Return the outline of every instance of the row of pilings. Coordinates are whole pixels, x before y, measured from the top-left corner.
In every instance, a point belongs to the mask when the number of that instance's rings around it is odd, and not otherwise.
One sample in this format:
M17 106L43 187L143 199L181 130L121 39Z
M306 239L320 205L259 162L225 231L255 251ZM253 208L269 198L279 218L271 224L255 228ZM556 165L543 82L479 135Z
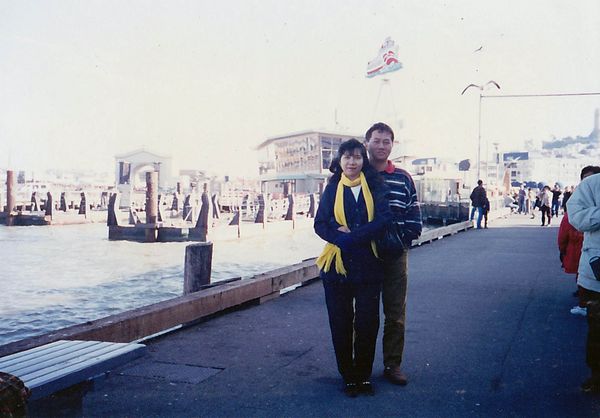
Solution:
M15 190L15 179L13 170L7 170L6 175L6 206L4 206L0 217L8 227L20 224L19 217L23 217L23 211L18 209ZM44 213L43 217L33 213L42 209L38 199L37 193L33 191L30 201L31 205L29 210L32 214L24 224L42 224L33 220L33 218L38 218L42 219L44 224L50 223L52 219L54 209L53 198L52 194L48 191L46 195L46 200L43 209ZM87 211L86 196L84 192L81 192L78 214L87 217ZM56 208L60 211L66 212L68 208L66 197L66 192L61 192L59 206Z

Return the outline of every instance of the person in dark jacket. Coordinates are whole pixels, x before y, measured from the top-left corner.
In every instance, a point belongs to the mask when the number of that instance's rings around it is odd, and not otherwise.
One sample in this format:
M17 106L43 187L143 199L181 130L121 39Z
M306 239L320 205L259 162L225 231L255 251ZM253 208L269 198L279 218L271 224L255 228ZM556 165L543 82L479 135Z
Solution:
M483 181L478 179L478 186L474 188L470 196L472 204L472 208L470 218L472 222L474 218L475 210L478 214L477 221L477 229L481 229L481 223L483 216L483 211L485 200L487 197L486 191L483 185Z
M383 375L389 382L403 386L408 384L408 378L402 370L403 357L405 341L407 290L408 286L408 254L412 241L418 239L422 231L422 220L418 198L415 185L411 176L406 170L395 166L389 158L395 142L394 133L390 126L382 122L377 122L368 129L365 135L366 145L369 156L369 163L376 169L390 191L388 197L393 222L404 238L406 249L399 253L396 258L384 260L384 277L382 289L382 301L384 317L384 322L382 343L384 368Z
M373 395L373 388L370 380L379 325L379 307L383 269L382 262L378 257L374 240L391 220L391 214L386 196L387 188L376 172L369 164L365 147L357 140L351 139L341 144L337 156L329 167L333 174L321 197L314 223L315 232L328 243L317 261L324 288L333 344L339 371L344 381L346 395L353 397L360 393Z

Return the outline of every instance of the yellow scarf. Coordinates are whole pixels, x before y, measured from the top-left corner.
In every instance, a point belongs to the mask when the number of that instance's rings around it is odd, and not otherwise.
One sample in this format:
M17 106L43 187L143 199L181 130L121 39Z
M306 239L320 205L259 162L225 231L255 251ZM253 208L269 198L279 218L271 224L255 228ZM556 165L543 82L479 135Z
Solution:
M367 209L368 221L371 222L374 218L374 201L364 174L361 172L359 178L352 180L348 179L343 173L338 184L334 204L334 216L337 223L347 227L347 223L344 210L344 186L353 187L360 185L362 190ZM346 276L347 272L343 264L341 253L341 249L332 243L327 243L322 253L316 261L317 266L325 272L329 271L334 258L335 258L335 263L336 273ZM377 253L374 241L371 241L371 247L376 257Z

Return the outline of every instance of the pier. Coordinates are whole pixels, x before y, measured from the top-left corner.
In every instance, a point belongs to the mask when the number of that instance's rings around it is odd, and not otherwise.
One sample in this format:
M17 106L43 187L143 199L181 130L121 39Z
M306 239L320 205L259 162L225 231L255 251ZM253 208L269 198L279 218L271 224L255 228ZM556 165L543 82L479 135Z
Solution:
M407 387L392 386L381 377L382 365L380 340L374 367L375 397L348 398L343 395L332 349L322 287L317 279L268 302L242 306L145 342L149 354L88 383L46 399L29 403L30 416L46 416L49 412L71 416L299 416L403 416L420 417L443 416L572 416L591 417L600 415L600 398L580 393L579 385L588 373L585 363L586 318L569 314L569 309L575 305L573 276L561 272L556 245L557 224L545 229L526 216L515 215L494 222L488 230L470 230L411 249L406 342L403 369L411 379Z

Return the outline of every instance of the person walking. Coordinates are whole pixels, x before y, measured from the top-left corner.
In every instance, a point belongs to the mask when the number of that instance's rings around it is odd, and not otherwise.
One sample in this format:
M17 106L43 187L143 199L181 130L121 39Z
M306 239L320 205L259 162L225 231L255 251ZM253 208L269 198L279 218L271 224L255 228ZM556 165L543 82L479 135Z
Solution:
M548 221L546 225L550 226L552 217L551 210L552 198L552 194L549 186L545 185L541 191L539 196L540 200L541 226L545 226L546 222L546 216Z
M535 210L539 201L535 192L532 188L528 188L528 196L529 208L529 212L531 215L531 219L535 219Z
M478 215L477 220L477 229L481 229L481 223L483 216L483 210L485 199L487 196L485 188L483 186L483 181L478 179L477 185L472 191L470 197L472 204L472 208L470 218L471 221L473 221L476 210Z
M383 262L378 258L374 240L391 220L391 214L386 195L387 187L369 163L365 146L354 138L341 144L336 157L331 163L330 170L333 174L323 192L314 222L315 232L328 243L317 261L324 289L333 345L339 371L345 384L344 391L349 397L355 397L360 393L371 395L375 393L370 381L379 326L379 310L381 289L383 278Z
M487 229L488 227L488 216L490 209L490 202L488 198L486 196L484 200L483 213L484 225L484 229Z
M523 213L527 213L526 207L527 193L525 190L523 185L521 185L518 192L518 213L522 214Z
M564 191L563 193L563 197L561 205L563 212L566 212L567 211L566 206L568 200L572 194L572 192L574 188L574 186L566 186Z
M394 132L387 124L380 122L370 126L365 135L367 148L370 162L382 177L390 189L389 198L389 203L393 218L403 236L408 248L413 240L418 238L422 231L422 225L421 214L415 186L412 178L408 172L397 167L388 159L391 153L394 143ZM384 377L393 384L404 385L408 384L408 379L401 369L405 339L406 303L408 276L408 250L403 250L397 259L384 262L384 276L382 297L384 314L383 349Z
M577 276L584 237L583 233L574 228L569 222L568 211L565 203L564 210L564 216L560 224L558 236L558 244L561 264L565 272L571 274L575 274L575 281L577 284ZM582 170L580 174L581 181L591 175L600 173L600 167L590 166L585 166ZM580 298L578 304L569 311L573 314L580 315L587 315L587 311L585 301ZM575 295L579 296L580 290L578 285ZM565 198L568 202L568 198L565 191Z
M551 192L552 194L552 201L551 212L552 216L556 217L559 215L560 203L560 197L562 193L560 186L557 182Z
M567 203L567 210L570 224L584 234L581 257L579 262L577 283L580 287L579 296L585 303L587 310L587 318L588 328L586 348L586 362L591 371L591 376L582 383L581 389L586 392L600 393L600 268L599 264L600 256L600 199L600 175L594 174L584 179L574 191Z

